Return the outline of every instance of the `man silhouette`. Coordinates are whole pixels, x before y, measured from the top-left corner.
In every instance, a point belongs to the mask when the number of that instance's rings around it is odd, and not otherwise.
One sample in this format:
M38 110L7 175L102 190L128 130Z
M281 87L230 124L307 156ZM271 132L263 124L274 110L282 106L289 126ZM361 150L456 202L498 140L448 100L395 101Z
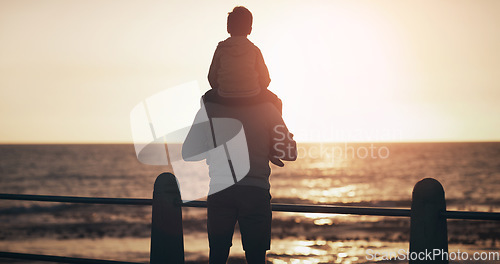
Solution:
M207 199L207 225L210 249L209 264L226 264L232 244L232 239L236 222L239 224L245 256L249 264L266 264L266 251L270 249L272 215L269 177L271 170L269 164L270 156L276 153L274 157L285 160L296 160L296 146L278 110L270 102L250 102L237 105L226 105L210 102L204 102L189 132L183 145L182 154L185 161L206 159L209 166L210 190ZM226 143L233 137L243 131L244 138L247 144ZM243 175L238 176L239 169L246 163L250 164L247 172ZM220 149L220 151L209 151L215 149Z

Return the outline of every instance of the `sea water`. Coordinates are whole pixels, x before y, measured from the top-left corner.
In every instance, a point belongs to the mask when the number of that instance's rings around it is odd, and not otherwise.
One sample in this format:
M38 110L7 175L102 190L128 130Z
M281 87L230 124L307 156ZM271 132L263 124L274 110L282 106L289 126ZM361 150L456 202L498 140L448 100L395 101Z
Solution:
M500 143L299 143L299 159L295 162L287 162L284 168L272 166L271 185L272 203L341 205L410 208L413 185L423 178L432 177L441 182L445 191L448 210L485 211L500 212ZM151 206L77 204L0 200L0 251L21 252L117 260L146 262L149 258ZM133 198L151 198L154 181L159 174L172 169L165 166L144 165L137 161L133 145L124 144L62 145L0 145L0 193ZM371 260L368 252L395 252L408 249L409 233L409 218L273 212L272 248L268 253L268 260L273 263L383 263L382 259ZM500 252L500 223L487 221L456 221L448 220L449 250ZM206 263L208 252L205 208L183 208L183 219L186 259L194 263ZM231 257L241 258L243 254L239 234L235 232Z

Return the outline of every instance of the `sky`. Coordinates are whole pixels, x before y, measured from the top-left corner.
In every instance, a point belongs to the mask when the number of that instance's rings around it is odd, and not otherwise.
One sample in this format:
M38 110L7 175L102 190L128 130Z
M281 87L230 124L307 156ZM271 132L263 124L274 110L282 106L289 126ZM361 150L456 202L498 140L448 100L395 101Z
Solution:
M248 38L261 49L272 80L269 88L283 100L283 118L298 141L369 141L500 141L500 29L500 1L479 0L475 1L446 0L300 1L285 0L267 1L166 1L98 0L78 1L56 0L0 0L0 143L132 143L131 110L143 101L166 90L196 81L200 94L210 88L206 76L217 43L227 38L226 25L227 14L234 6L245 5L254 15L253 33ZM169 97L167 102L185 114L186 102Z

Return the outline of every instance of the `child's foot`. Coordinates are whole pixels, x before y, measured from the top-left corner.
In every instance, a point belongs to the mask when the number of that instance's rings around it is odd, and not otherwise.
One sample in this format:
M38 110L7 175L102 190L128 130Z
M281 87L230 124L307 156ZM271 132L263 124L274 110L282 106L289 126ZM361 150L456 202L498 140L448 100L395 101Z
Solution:
M273 157L269 157L269 159L271 162L272 163L276 165L276 166L283 167L284 165L284 164L279 158Z

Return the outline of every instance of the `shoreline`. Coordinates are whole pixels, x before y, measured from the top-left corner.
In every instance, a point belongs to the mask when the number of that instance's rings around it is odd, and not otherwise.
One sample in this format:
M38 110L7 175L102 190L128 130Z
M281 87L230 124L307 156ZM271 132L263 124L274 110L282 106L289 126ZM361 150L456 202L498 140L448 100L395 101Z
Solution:
M65 240L49 239L38 239L13 242L5 241L0 241L0 247L6 251L24 253L53 255L100 259L121 261L144 262L149 262L149 250L150 242L149 238L108 238L92 239L87 238L83 239L69 239ZM401 250L408 250L409 242L387 242L375 240L370 241L362 240L344 240L334 241L291 239L273 239L271 249L268 253L268 263L279 264L300 260L310 263L332 263L336 261L355 263L373 263L367 259L369 250L376 252L397 252ZM208 243L205 236L194 236L186 235L185 240L185 258L187 264L208 264ZM492 247L461 244L450 244L448 252L499 252L498 247ZM234 237L230 255L229 264L245 263L243 250L241 246L240 235ZM34 261L13 260L0 258L0 263L34 263ZM406 263L402 261L392 261L391 263ZM483 261L480 263L495 263ZM462 262L449 262L453 264Z

